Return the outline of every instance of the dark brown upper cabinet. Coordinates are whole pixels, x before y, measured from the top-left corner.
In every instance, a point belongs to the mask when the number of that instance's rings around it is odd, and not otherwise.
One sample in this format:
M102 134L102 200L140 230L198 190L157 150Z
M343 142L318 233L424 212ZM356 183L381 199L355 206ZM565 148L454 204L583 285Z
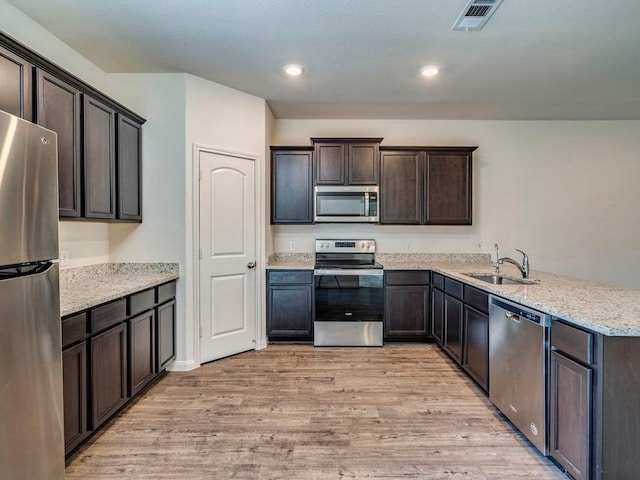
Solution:
M477 147L395 147L381 151L380 224L467 225L472 224L472 153Z
M81 92L76 88L48 73L37 68L36 79L37 77L36 123L57 133L58 151L59 212L59 217L78 217L82 216L81 205L81 154L80 150L81 140Z
M377 185L379 181L379 145L383 138L312 138L314 149L314 179L316 185Z
M421 209L424 184L422 180L423 176L424 152L399 151L382 151L381 156L380 216L380 224L421 224Z
M312 149L303 147L271 147L271 224L312 224L313 220Z
M59 214L62 220L85 220L142 222L141 175L141 128L146 120L132 111L0 31L0 109L43 126L57 133L58 146Z
M83 111L84 141L84 214L85 218L104 219L116 219L116 188L115 111L103 103L85 94Z
M423 223L429 225L470 225L472 221L472 151L459 151L442 150L426 152L425 177L425 191Z
M31 121L33 116L33 65L27 60L13 53L9 50L0 46L0 110L1 110L25 119Z
M141 163L142 157L142 126L139 122L118 113L117 134L117 169L118 173L117 192L117 218L121 220L128 220L138 222L142 222L142 167Z

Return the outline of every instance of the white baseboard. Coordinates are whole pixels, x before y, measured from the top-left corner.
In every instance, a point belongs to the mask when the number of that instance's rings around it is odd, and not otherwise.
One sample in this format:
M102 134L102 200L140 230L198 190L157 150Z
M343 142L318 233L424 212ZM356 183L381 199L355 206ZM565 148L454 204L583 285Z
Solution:
M193 360L187 360L185 361L175 361L166 369L169 371L188 371L193 370L201 366Z
M257 341L255 349L258 350L259 350L263 349L267 347L268 341L267 337L263 337L263 338Z

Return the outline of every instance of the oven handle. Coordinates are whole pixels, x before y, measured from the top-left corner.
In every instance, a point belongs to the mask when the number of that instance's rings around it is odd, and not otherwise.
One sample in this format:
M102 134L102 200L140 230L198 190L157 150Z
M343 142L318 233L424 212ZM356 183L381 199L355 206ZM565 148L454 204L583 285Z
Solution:
M381 269L314 269L314 276L342 276L346 275L357 276L383 276L385 272Z

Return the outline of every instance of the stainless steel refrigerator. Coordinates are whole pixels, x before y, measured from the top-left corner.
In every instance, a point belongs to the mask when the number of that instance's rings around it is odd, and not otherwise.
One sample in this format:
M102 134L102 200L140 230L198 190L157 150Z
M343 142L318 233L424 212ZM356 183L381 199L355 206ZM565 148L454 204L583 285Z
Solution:
M61 334L58 263L54 262L58 254L57 140L55 133L0 111L0 477L4 479L38 479L55 480L64 478L64 429L62 384Z

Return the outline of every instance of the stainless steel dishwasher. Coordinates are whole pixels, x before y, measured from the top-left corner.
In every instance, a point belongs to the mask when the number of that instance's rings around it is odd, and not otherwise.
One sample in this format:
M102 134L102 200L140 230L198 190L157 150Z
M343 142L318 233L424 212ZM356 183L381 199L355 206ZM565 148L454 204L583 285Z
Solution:
M489 329L490 333L489 352L489 389L491 402L544 454L548 454L547 401L548 335L551 316L546 314L498 297L491 296L489 304Z

